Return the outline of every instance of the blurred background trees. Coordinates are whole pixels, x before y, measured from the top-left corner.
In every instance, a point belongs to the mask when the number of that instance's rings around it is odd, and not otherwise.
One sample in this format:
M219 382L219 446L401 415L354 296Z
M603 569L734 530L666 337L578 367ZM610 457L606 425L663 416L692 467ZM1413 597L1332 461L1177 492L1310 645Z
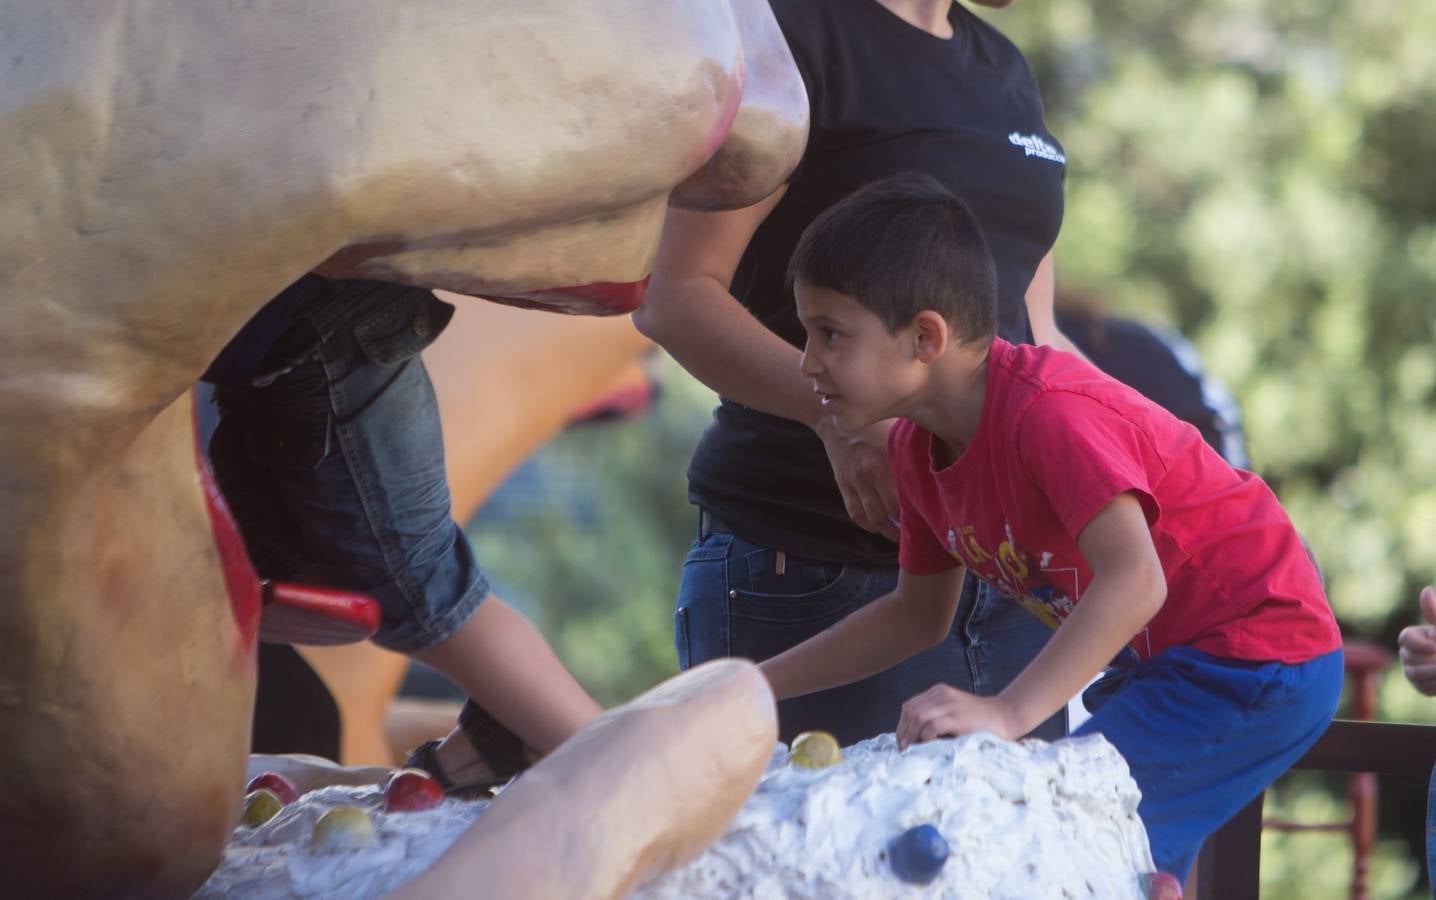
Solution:
M1436 167L1436 3L1245 0L1028 0L1006 11L982 11L1024 49L1043 89L1050 125L1068 152L1068 211L1056 252L1058 281L1103 295L1112 311L1175 326L1195 342L1211 371L1230 386L1244 409L1253 466L1270 482L1318 553L1344 632L1394 646L1396 632L1415 618L1418 587L1436 577ZM625 699L676 670L672 641L672 599L694 525L683 482L688 456L711 408L713 397L669 364L666 394L652 413L633 422L571 430L524 467L479 515L471 532L501 591L522 601L585 683L606 703ZM1263 860L1264 898L1344 897L1351 856L1341 835L1267 836ZM1392 779L1383 786L1382 838L1372 870L1372 897L1423 896L1420 856L1425 785ZM1342 781L1307 773L1287 777L1269 799L1272 808L1308 819L1340 817ZM1436 702L1415 694L1393 667L1384 681L1380 714L1384 719L1436 722Z

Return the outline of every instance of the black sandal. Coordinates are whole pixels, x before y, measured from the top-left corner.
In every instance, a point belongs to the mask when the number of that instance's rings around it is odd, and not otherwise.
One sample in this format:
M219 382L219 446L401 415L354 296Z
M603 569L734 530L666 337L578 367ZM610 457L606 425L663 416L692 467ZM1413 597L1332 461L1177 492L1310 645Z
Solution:
M439 765L435 752L441 740L429 740L414 749L404 766L424 770L433 776L448 795L467 798L485 798L491 796L493 789L504 786L530 765L526 747L518 736L491 717L471 700L465 704L458 718L459 729L467 738L482 762L494 773L492 777L479 782L456 784Z

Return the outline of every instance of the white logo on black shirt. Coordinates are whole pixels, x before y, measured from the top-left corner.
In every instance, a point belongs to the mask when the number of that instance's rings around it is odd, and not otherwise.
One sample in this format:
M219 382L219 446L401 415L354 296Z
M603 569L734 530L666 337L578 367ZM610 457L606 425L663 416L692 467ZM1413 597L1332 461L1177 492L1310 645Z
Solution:
M1025 135L1018 132L1012 132L1007 136L1010 143L1023 149L1026 156L1031 157L1033 156L1065 165L1066 157L1059 149L1038 135L1032 134Z

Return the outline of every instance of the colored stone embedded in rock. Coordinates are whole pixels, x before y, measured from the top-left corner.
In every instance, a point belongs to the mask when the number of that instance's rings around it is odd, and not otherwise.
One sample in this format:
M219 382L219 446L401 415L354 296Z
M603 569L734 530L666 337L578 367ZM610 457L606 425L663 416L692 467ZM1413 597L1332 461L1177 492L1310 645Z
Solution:
M927 884L934 880L945 864L949 854L949 846L937 829L930 824L924 824L909 829L892 841L887 850L894 873L903 881L915 884Z
M286 806L298 800L299 793L295 785L286 777L276 772L266 771L255 776L246 787L246 794L261 789L266 789L273 792L282 804Z
M351 850L369 846L375 839L374 825L367 811L357 806L339 806L326 813L314 825L312 839L315 847L323 851L336 851Z
M240 820L240 824L247 827L257 827L269 821L283 808L284 804L275 792L267 788L260 788L249 792L246 796L244 805Z
M444 793L442 787L428 772L420 769L406 768L395 772L387 781L384 788L384 812L404 812L430 809L442 803Z
M1167 872L1157 872L1141 876L1147 900L1183 900L1183 887L1176 877Z
M800 733L793 741L788 758L791 763L808 768L824 768L839 764L843 761L843 755L836 739L831 733L819 730Z

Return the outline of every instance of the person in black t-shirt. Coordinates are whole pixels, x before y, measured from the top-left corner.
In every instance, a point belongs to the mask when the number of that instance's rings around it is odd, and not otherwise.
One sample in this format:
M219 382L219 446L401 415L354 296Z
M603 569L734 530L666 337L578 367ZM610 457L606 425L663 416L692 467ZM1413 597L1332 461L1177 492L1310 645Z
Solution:
M960 4L942 0L773 0L771 5L804 79L810 100L811 130L803 159L785 187L748 209L717 213L670 210L647 296L634 322L723 398L689 466L690 499L700 509L698 537L685 563L676 611L676 643L682 667L727 654L762 660L812 635L893 588L897 573L897 505L885 457L887 422L851 439L835 433L798 366L804 336L783 274L801 231L825 208L870 181L913 169L934 176L973 208L991 245L999 273L999 334L1008 341L1050 343L1072 350L1053 323L1051 249L1061 225L1065 155L1048 130L1034 79L1020 51L997 30ZM870 680L780 704L782 739L814 727L831 731L845 744L894 729L903 701L941 681L981 694L997 693L1040 648L1050 634L1041 623L969 578L953 633L942 645ZM1059 718L1038 729L1041 737L1060 737L1066 725ZM1005 0L977 0L987 6L1006 6Z

